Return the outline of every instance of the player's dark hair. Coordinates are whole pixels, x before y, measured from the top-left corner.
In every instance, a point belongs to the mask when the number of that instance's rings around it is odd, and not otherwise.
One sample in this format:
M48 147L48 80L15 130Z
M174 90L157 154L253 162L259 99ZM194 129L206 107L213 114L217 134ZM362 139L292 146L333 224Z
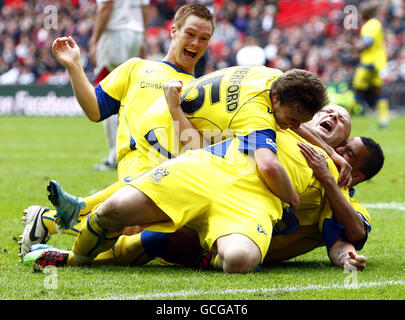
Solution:
M371 0L373 1L367 1L360 4L360 12L363 19L368 20L376 16L378 7L378 2Z
M192 15L196 16L200 18L208 21L211 22L212 26L213 27L212 32L214 32L215 26L214 17L210 11L203 5L199 3L190 3L182 6L177 10L174 19L174 23L176 27L180 29L184 24L187 18Z
M359 169L365 176L364 181L370 179L376 175L380 171L383 166L384 162L384 155L382 149L379 144L372 139L367 137L359 137L367 149L369 153L369 155L364 162L364 163Z
M274 81L271 88L273 94L278 96L281 105L284 105L294 103L300 103L307 113L314 114L328 104L328 99L326 86L318 76L308 71L300 69L293 69L286 72Z

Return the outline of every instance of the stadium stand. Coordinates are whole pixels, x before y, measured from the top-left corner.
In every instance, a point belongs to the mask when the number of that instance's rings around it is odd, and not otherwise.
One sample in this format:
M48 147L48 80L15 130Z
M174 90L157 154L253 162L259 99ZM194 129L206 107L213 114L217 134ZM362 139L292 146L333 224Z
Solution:
M204 61L202 73L210 72L220 68L236 65L237 52L254 38L255 42L264 50L266 58L265 65L279 69L302 68L317 73L326 82L337 88L340 83L350 83L358 58L344 47L356 36L359 30L345 30L344 25L344 7L351 4L358 5L359 1L327 0L282 0L278 1L266 0L207 0L202 2L214 11L217 23L217 27ZM0 85L29 84L69 84L69 78L53 57L50 50L52 41L58 36L72 35L81 47L83 65L91 80L93 68L88 58L88 41L90 37L96 8L95 0L46 1L0 0ZM386 40L389 62L383 74L386 84L400 84L405 82L405 2L398 0L384 1L380 9L379 18L383 23L386 31ZM167 50L171 20L176 8L188 1L152 0L147 34L146 35L148 59L160 59ZM49 4L57 9L57 27L44 27L44 20L48 16L45 9Z

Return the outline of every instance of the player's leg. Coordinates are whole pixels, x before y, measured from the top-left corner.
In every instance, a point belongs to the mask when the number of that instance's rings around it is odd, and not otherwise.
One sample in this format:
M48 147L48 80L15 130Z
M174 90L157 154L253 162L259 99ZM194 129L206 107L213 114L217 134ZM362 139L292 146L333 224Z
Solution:
M124 227L128 225L142 225L156 223L163 223L171 220L152 200L140 191L129 185L122 188L112 195L107 201L93 209L87 220L87 222L79 234L73 247L72 253L69 257L68 264L73 265L84 263L89 263L100 253L111 248L116 242Z
M198 225L192 227L199 231L201 242L203 247L213 252L218 252L216 263L225 273L246 273L255 270L265 256L269 247L273 228L273 222L282 218L282 205L280 199L273 195L257 174L248 174L241 176L228 185L214 199L207 215L206 227L199 230Z
M383 81L377 72L376 72L374 76L372 84L373 86L374 95L376 96L376 107L378 114L378 118L379 126L380 128L384 128L388 126L389 122L389 103L388 99L383 93Z
M130 225L144 225L153 224L154 230L164 232L173 232L189 222L201 216L207 209L211 203L212 195L217 193L215 188L228 179L227 175L222 175L220 180L218 173L210 162L196 161L192 154L174 159L143 174L116 192L102 204L97 206L93 209L78 236L68 261L70 266L82 263L89 263L100 253L109 249L114 245L122 231L123 227ZM34 261L38 258L36 253ZM200 155L196 155L198 160ZM39 257L45 259L48 257Z
M91 263L94 258L99 254L99 259L94 263L106 265L110 264L119 265L140 265L146 263L150 260L144 252L142 244L137 246L140 234L131 237L123 236L120 237L120 231L126 223L143 223L163 222L169 219L150 199L141 192L131 186L126 186L118 191L104 203L97 205L91 212L81 230L71 251L62 250L50 247L38 247L24 257L24 264L29 265L33 263L43 266L51 265L59 267L67 266L73 266ZM151 241L150 246L156 247L156 244L161 245L161 241ZM118 246L113 250L111 249L114 245ZM123 214L117 215L117 212L122 212Z
M24 259L24 263L29 264L33 262L44 266L50 264L58 266L86 264L91 263L94 258L102 252L111 249L117 241L124 226L136 224L140 225L161 223L160 228L167 232L174 231L177 225L181 225L199 216L209 204L210 200L208 192L201 193L190 184L180 183L178 188L173 188L173 181L168 177L163 181L156 182L159 177L155 174L162 168L158 168L153 172L144 176L139 181L135 181L114 193L107 201L93 209L78 236L71 252L51 249L38 250L27 255ZM159 254L158 249L162 242L151 240L145 245L150 255ZM150 198L133 186L140 185L156 199L160 199L159 205L167 211L169 216L164 213ZM119 251L125 254L125 243L130 246L126 253L136 255L136 248L132 251L130 242L123 240L129 238L121 238ZM107 265L114 261L114 252L110 251L101 257ZM181 185L189 192L179 190ZM166 197L159 198L159 195L166 193ZM184 204L184 209L178 207L180 203ZM193 197L189 196L194 192L199 192ZM197 171L192 168L191 172ZM134 255L131 259L135 259Z
M251 239L244 235L240 234L229 234L231 235L224 236L217 239L216 243L218 250L218 263L219 265L225 273L247 273L254 270L260 263L262 258L260 249Z
M31 252L24 257L24 264L28 264L35 263L42 266L52 265L62 267L67 265L72 266L91 263L94 258L99 254L112 248L119 238L121 231L125 225L140 224L144 224L169 221L171 219L160 209L145 195L134 187L127 185L116 192L105 202L96 206L91 212L81 230L71 252L54 248L48 248Z
M389 103L388 99L384 96L380 96L377 100L376 106L378 111L379 126L380 128L384 128L388 126L389 122Z
M112 249L98 255L94 260L93 264L106 265L123 265L138 266L143 265L154 259L155 257L159 257L170 263L180 264L191 267L199 267L205 261L202 256L204 251L204 257L206 257L206 252L201 248L197 232L187 227L184 227L173 233L162 233L145 230L138 234L127 236L122 235ZM200 268L206 268L205 265Z
M145 264L153 260L147 253L141 239L142 233L140 233L130 236L121 235L118 240L112 248L106 251L102 252L96 257L92 263L92 265L111 265L134 266L140 266Z
M49 210L49 208L37 206L32 206L26 209L23 214L24 226L24 230L20 238L20 251L19 255L21 259L28 253L31 246L38 243L46 243L52 235L60 232L66 234L77 236L82 227L86 222L88 215L95 206L104 201L116 191L120 188L125 185L125 182L120 181L95 194L85 198L77 198L65 192L57 182L51 182L48 188L51 188L49 197L53 204L56 206L57 210Z
M96 61L96 65L94 71L95 77L94 86L97 86L113 69L119 65L119 64L114 63L115 55L121 54L112 48L115 48L114 37L118 32L105 31L102 34L97 44ZM108 156L102 160L102 162L93 166L93 170L104 170L115 169L117 168L116 147L116 137L118 126L118 119L117 115L113 115L103 121L104 130L107 142L108 152Z
M363 107L363 111L370 111L373 106L369 99L370 95L368 94L368 90L370 86L370 82L371 80L370 75L370 71L362 67L357 67L352 81L352 85L355 92L355 100Z

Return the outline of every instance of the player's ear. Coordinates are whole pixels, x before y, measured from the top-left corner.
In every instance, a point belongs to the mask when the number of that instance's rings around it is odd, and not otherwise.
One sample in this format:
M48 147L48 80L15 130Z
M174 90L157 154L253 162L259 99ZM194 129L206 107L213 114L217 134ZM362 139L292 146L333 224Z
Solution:
M172 39L173 39L176 33L177 29L174 23L171 27L171 29L170 34Z
M279 95L276 93L272 92L271 97L272 104L273 103L277 103L279 100Z

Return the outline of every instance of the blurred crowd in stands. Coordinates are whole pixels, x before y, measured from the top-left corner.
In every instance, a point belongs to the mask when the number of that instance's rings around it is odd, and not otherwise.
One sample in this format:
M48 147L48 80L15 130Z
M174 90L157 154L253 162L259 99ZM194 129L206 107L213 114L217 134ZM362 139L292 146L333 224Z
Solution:
M222 68L249 63L262 64L283 70L294 68L302 68L317 73L327 83L350 82L358 57L349 47L353 38L358 36L360 25L356 28L345 28L345 21L350 13L346 11L348 5L358 5L360 1L328 0L282 0L278 1L266 0L206 0L201 2L214 11L216 19L216 29L207 52L199 66L198 75ZM93 67L88 58L88 42L91 35L96 9L95 0L0 0L0 84L65 84L69 82L68 75L52 56L51 45L57 36L71 35L81 47L83 65L91 80ZM405 1L399 0L383 1L377 17L384 23L389 62L383 74L385 82L405 82ZM191 1L151 0L150 13L146 38L147 58L154 60L163 58L170 42L169 32L175 10L181 5Z

